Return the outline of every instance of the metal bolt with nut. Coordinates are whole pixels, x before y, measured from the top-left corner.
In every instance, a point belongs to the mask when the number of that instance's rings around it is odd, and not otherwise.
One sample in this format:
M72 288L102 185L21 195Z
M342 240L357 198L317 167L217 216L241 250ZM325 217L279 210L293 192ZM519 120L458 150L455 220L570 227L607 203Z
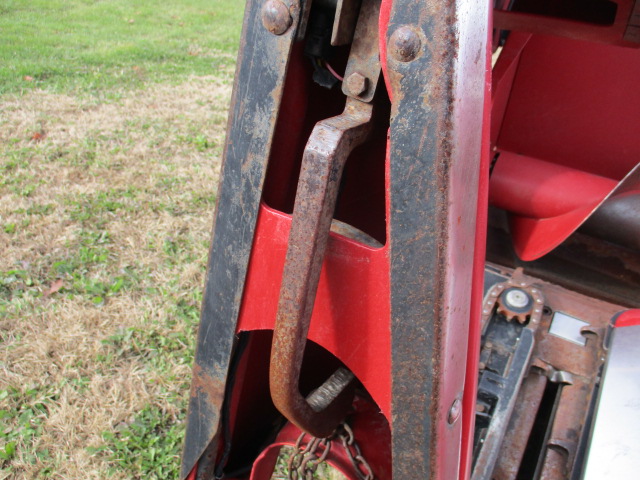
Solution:
M368 87L368 79L364 76L358 72L354 72L347 77L345 81L345 87L346 91L349 95L357 97L363 94L367 91Z

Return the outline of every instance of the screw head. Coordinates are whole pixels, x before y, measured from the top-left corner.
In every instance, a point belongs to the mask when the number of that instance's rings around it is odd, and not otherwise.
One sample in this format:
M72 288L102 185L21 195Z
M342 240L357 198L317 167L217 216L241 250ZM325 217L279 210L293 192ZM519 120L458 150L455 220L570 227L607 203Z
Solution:
M396 29L389 39L388 47L388 51L392 58L400 62L409 62L415 59L420 52L422 43L420 37L414 28L405 25Z
M462 412L462 403L460 398L456 398L450 408L448 415L448 422L451 426L457 421L460 416Z
M355 96L359 96L366 92L368 85L368 79L358 72L353 72L355 73L350 74L345 81L345 85L347 92L351 95Z
M292 24L292 18L286 5L279 0L267 0L263 5L261 13L263 26L270 32L276 35L281 35L285 33Z

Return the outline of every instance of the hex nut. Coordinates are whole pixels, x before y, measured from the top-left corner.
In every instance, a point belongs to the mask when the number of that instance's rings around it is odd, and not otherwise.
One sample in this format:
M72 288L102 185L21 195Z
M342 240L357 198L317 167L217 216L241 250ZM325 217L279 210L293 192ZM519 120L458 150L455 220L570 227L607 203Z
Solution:
M355 73L350 74L345 81L346 92L350 95L355 96L359 96L366 92L368 85L368 79L364 76L357 72L353 72Z

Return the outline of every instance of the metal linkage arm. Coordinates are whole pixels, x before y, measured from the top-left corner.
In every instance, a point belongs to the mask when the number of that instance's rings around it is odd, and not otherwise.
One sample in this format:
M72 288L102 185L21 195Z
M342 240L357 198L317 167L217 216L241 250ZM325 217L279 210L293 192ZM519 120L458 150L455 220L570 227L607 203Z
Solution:
M270 388L273 401L281 413L300 428L317 437L328 437L343 419L353 399L353 392L349 387L354 375L346 369L340 368L321 386L306 399L299 393L299 380L302 360L320 275L344 164L352 150L363 142L370 130L372 105L348 99L344 112L340 115L319 122L315 127L306 146L302 161L301 173L296 196L280 295L272 348L270 370Z

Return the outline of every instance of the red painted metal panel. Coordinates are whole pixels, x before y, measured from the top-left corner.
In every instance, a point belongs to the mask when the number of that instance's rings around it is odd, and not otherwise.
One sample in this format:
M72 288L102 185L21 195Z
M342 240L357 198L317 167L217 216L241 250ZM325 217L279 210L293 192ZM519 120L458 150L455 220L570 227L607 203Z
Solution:
M573 40L564 38L515 34L508 39L494 73L494 107L491 136L494 149L500 153L491 178L490 203L511 213L511 231L516 251L522 260L533 260L547 253L562 242L587 220L606 197L622 188L618 182L631 172L638 162L640 147L640 91L637 87L637 80L640 76L640 50ZM628 191L632 179L627 179L624 190Z
M389 327L389 280L387 247L376 249L332 233L328 245L317 294L308 338L327 349L344 363L365 386L388 419L390 411L390 350ZM238 326L238 331L274 329L277 306L291 220L290 215L274 210L263 204L261 206Z
M640 77L640 50L545 36L533 36L522 53L508 106L498 141L498 148L504 150L546 160L594 174L618 180L628 173L637 162L640 149L640 89L637 82Z
M593 215L611 206L613 201L639 194L640 184L640 167L636 166L621 182L557 164L507 152L502 152L493 170L491 181L490 203L511 213L510 220L512 237L516 251L522 260L533 260L547 253L564 241ZM620 230L621 236L617 237L618 241L625 243L635 235L633 227L629 231L623 223L628 211L624 210L617 222L613 222Z
M491 124L491 147L496 145L510 96L513 83L520 59L521 53L532 35L519 32L512 32L509 37L509 41L502 51L496 64L491 73L492 81L492 97L491 116L490 120Z
M502 152L492 172L490 199L491 204L516 214L534 218L546 218L558 216L586 206L594 207L606 197L615 187L617 182L609 178L591 174L581 170L508 152Z
M621 328L635 326L640 326L640 309L633 309L621 313L617 318L614 326L617 328Z

